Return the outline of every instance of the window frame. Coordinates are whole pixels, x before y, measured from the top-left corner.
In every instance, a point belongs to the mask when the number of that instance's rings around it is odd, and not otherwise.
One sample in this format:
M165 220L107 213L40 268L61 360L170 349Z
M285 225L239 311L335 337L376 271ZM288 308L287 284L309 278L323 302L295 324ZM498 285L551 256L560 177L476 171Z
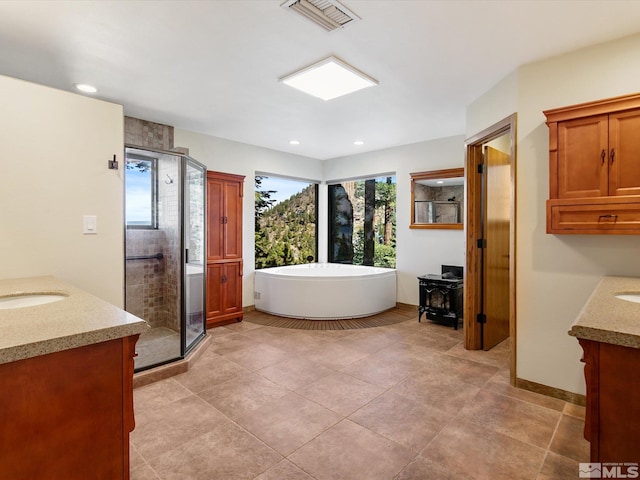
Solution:
M125 159L125 226L128 229L155 230L159 229L158 212L158 158L154 157L149 157L129 152ZM150 202L151 210L151 222L148 224L129 224L126 217L126 174L127 165L130 160L137 162L150 162L151 182Z
M432 180L456 178L462 178L462 187L464 192L464 168L454 168L439 170L411 173L411 204L410 229L451 229L462 230L464 226L464 202L460 207L460 221L457 223L415 223L415 217L416 212L415 187L416 183L421 180Z
M349 182L365 182L371 180L382 183L382 179L390 177L394 179L393 183L396 187L396 195L394 201L394 216L393 227L397 230L397 190L398 180L396 172L389 172L387 173L367 175L360 177L355 177L332 180L326 182L327 186L327 210L328 214L327 229L327 258L330 263L348 263L336 259L333 240L334 233L332 219L335 206L332 201L333 196L331 192L333 187ZM351 240L351 247L353 250L354 244L355 230L354 228ZM397 247L394 251L394 264L397 264ZM352 222L355 226L356 219L352 217ZM398 240L394 232L394 239ZM348 264L360 265L352 262ZM381 268L390 268L382 266Z
M319 186L320 182L316 180L305 179L301 178L291 177L285 175L256 171L254 174L254 181L255 177L276 178L281 180L285 180L298 183L305 183L309 186L313 186L314 200L314 248L315 254L313 259L310 263L318 263L319 247ZM264 267L258 268L256 264L255 250L256 246L254 243L254 268L256 271L265 268L273 268L271 267ZM297 193L301 193L303 189ZM254 192L256 192L255 187L254 188ZM303 264L308 262L303 262Z

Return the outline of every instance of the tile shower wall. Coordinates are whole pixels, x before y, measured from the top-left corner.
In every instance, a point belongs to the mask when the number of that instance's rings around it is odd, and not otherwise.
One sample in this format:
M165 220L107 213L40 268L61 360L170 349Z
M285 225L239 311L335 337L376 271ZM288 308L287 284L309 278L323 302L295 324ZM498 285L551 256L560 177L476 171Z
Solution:
M145 319L152 328L166 327L179 332L180 314L180 267L180 233L179 184L179 157L159 154L158 167L158 229L126 229L126 257L162 254L164 259L136 260L126 261L126 309L131 313ZM173 127L125 116L125 143L130 146L169 151L173 149Z
M174 149L174 127L156 123L130 117L125 117L125 144L133 146L143 147L168 151Z
M179 194L180 173L179 158L166 156L168 158L160 158L158 164L158 230L163 233L163 252L165 267L162 289L164 304L165 326L179 332L180 320L180 264L181 260L180 223L181 225Z
M166 315L164 305L164 294L165 260L148 259L150 260L130 260L126 262L126 303L125 307L127 311L146 320L152 328L167 326ZM154 255L158 253L163 253L165 241L163 232L159 230L135 229L128 229L126 233L126 257L149 255Z
M456 209L445 209L441 208L437 216L437 223L455 223L459 222L462 214L460 210L461 206L464 205L464 186L460 185L436 187L434 188L429 186L415 183L414 192L414 201L431 201L450 202Z

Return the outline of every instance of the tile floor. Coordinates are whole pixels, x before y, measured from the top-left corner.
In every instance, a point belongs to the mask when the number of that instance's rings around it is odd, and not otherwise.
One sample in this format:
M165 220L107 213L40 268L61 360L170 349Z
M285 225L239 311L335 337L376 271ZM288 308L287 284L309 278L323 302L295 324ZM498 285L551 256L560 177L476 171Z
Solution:
M312 331L265 327L247 321L210 330L213 343L190 371L134 390L136 427L131 436L131 479L136 480L157 479L258 480L399 479L442 480L456 479L555 480L578 479L578 462L588 462L588 444L582 437L584 408L509 386L507 341L489 352L469 352L462 348L462 332L428 322L418 323L416 314L396 309L383 314L405 316L406 321L393 325L360 330ZM252 311L245 319L264 314Z

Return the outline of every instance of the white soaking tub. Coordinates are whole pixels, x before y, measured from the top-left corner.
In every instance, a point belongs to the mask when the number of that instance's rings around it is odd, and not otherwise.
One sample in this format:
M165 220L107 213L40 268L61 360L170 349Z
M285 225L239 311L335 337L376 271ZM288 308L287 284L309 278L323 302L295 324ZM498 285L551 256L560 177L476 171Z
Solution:
M318 320L365 317L396 307L396 273L395 269L353 265L325 263L312 263L310 264L275 267L256 270L254 294L256 310L279 316Z

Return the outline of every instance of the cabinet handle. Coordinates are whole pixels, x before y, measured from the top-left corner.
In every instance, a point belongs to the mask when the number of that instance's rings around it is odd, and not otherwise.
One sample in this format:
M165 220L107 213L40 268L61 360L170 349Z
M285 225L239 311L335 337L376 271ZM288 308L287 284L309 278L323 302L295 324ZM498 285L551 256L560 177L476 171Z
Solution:
M603 214L605 215L600 215L599 218L600 219L606 218L617 219L617 216L619 215L613 214Z
M227 282L227 278L226 275L222 275L221 279L221 283L225 283Z
M610 153L611 163L613 163L615 158L615 150L616 149L612 148Z
M606 156L606 153L604 148L601 153L601 156L602 164L604 164Z

